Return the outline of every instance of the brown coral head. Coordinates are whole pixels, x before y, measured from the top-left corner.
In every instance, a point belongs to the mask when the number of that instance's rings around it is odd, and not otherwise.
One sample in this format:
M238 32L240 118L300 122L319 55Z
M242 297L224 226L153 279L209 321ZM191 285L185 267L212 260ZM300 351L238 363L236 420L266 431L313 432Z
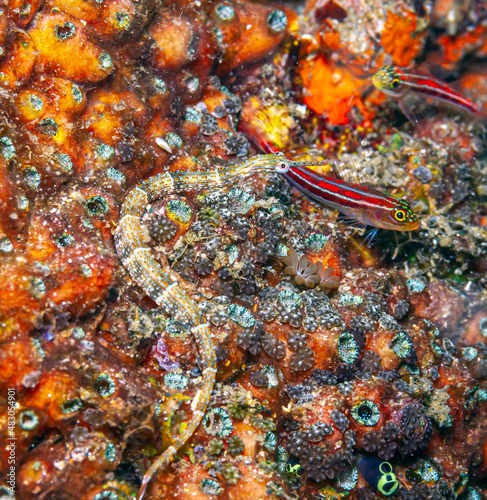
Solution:
M321 276L320 282L321 288L329 290L334 289L338 287L340 283L340 278L337 276L333 276L334 270L333 266L328 266L330 267L326 268Z
M289 249L287 255L281 258L282 262L287 266L284 271L287 274L294 277L296 284L300 285L304 285L309 288L315 287L320 281L320 277L323 270L323 266L321 262L315 264L308 259L304 254L300 259L294 250Z

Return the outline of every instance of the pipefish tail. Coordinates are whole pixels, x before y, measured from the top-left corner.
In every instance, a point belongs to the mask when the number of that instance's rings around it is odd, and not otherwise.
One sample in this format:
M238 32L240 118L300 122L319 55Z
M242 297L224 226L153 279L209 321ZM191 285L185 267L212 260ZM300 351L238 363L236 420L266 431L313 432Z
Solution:
M153 177L141 183L131 190L125 199L121 209L120 220L115 232L115 244L118 255L131 277L168 315L190 326L198 346L203 365L203 381L202 386L191 406L193 410L192 419L179 437L154 462L145 474L138 496L139 500L143 498L149 482L159 469L167 465L182 446L186 443L200 423L206 410L213 388L216 375L216 356L209 325L201 315L194 300L186 294L173 277L175 273L169 274L156 260L146 242L141 220L149 202L169 194L223 187L231 184L258 171L262 172L275 171L277 166L283 161L283 155L259 155L239 165L200 172L184 172L164 173Z
M198 346L203 366L203 379L202 386L191 406L193 410L192 418L181 434L154 462L144 476L137 500L142 499L151 480L158 470L167 465L191 436L202 420L212 393L216 375L216 356L209 325L199 311L195 302L179 285L174 273L167 272L156 260L146 242L141 220L150 202L165 195L227 186L255 173L278 172L300 189L325 205L355 217L367 224L386 229L408 230L417 228L417 220L406 202L368 188L353 185L319 175L306 167L312 165L329 164L329 161L315 162L290 161L281 153L256 156L241 164L217 169L198 172L177 172L160 174L142 182L129 192L121 208L120 220L115 232L115 246L120 259L132 278L168 315L190 327Z

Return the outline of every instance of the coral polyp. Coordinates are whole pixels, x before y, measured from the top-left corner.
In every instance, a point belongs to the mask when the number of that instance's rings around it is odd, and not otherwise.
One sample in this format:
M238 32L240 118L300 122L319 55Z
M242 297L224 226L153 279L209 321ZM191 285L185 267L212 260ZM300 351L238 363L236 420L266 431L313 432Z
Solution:
M377 406L374 402L367 400L363 400L358 402L353 406L351 410L351 414L354 419L358 424L366 426L372 426L376 425L379 421L380 417L380 412Z

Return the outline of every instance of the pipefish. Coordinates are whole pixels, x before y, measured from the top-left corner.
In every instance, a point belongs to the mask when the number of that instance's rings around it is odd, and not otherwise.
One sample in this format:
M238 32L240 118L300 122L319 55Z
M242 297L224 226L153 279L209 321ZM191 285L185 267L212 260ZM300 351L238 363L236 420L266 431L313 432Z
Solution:
M330 208L337 209L375 227L399 230L411 230L417 227L416 217L406 202L369 188L327 178L312 171L307 166L329 164L328 161L316 162L290 161L281 153L256 156L241 164L207 171L162 173L142 182L129 192L122 205L119 223L115 231L115 246L120 259L133 280L171 317L189 326L198 346L203 366L203 378L202 385L191 405L193 411L191 419L180 435L153 463L145 474L137 498L142 499L149 483L158 470L169 463L177 452L189 439L202 420L212 393L216 375L216 356L209 325L199 311L195 301L179 286L178 281L157 262L146 242L141 220L149 203L156 199L169 194L225 187L255 173L277 172L306 193Z

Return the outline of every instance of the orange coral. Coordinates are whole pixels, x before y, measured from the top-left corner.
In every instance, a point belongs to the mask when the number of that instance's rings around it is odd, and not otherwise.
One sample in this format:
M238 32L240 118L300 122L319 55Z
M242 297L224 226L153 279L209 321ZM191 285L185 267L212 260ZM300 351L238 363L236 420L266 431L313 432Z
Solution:
M405 67L409 66L414 60L420 52L423 47L425 32L419 32L417 18L415 13L407 12L403 15L395 14L389 11L387 19L381 38L381 44L386 52L392 56L394 65Z
M35 47L38 52L36 69L40 72L50 71L52 75L80 82L88 81L93 83L105 79L113 71L113 64L111 56L89 41L82 23L77 22L62 14L52 15L47 14L38 16L30 32Z
M40 382L36 387L25 399L25 406L46 411L53 420L60 420L67 417L65 416L70 414L65 410L63 412L63 405L75 399L78 393L76 387L77 383L76 380L66 373L58 371L53 371L44 375Z
M30 338L23 337L2 345L0 352L0 369L3 377L0 380L0 384L2 391L6 391L8 387L15 387L20 388L22 385L22 380L25 374L33 371L39 368L41 359L34 343Z
M27 33L19 31L14 31L8 38L9 51L10 57L4 59L0 67L0 85L10 89L13 89L28 79L32 72L36 59L36 53L32 39Z
M161 70L173 69L177 69L192 61L191 50L191 44L194 37L194 30L189 20L183 17L171 16L168 12L163 12L154 24L152 24L149 31L154 43L152 50L152 55L155 67Z
M304 102L314 111L318 114L326 114L330 123L336 125L349 123L348 113L355 105L368 119L369 116L360 97L360 90L364 86L364 82L356 77L352 72L345 67L338 67L320 54L315 60L302 62L300 72L305 89Z
M274 51L283 40L288 28L288 22L284 16L284 12L274 10L270 7L263 5L248 3L241 3L235 5L235 17L231 20L225 20L215 16L217 29L215 30L217 42L223 52L223 59L222 64L218 70L218 74L223 74L243 64L254 62ZM291 16L290 12L285 12Z
M453 37L445 34L438 38L438 43L442 49L441 65L448 67L452 67L467 53L475 50L478 57L485 57L487 54L487 27L483 26L477 26L475 30L471 31L467 31L457 36ZM432 57L438 58L437 53Z

